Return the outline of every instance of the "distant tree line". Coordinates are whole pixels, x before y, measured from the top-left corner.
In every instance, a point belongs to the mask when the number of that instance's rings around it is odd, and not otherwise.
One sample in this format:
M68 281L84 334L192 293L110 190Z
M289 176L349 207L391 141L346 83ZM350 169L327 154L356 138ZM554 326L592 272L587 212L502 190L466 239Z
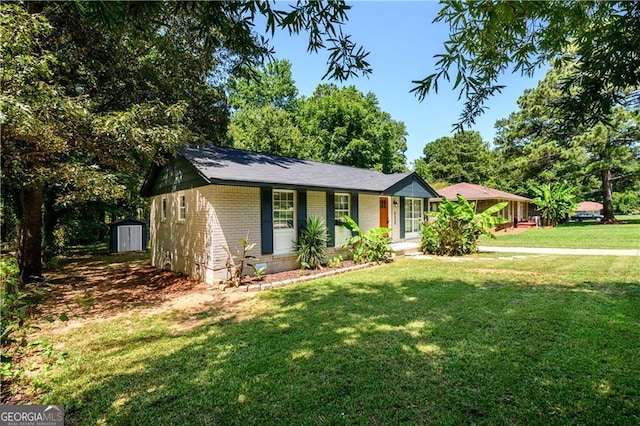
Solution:
M424 156L416 161L415 170L428 181L435 181L441 186L465 181L492 186L512 193L535 196L533 188L542 184L564 184L574 189L577 201L592 200L603 202L605 219L612 220L615 212L628 213L640 211L640 108L627 106L623 97L601 121L573 121L573 111L567 111L561 102L563 83L575 73L576 62L566 59L562 61L554 61L546 76L535 88L526 90L518 100L518 110L496 123L497 136L491 145L482 139L479 133L472 131L461 132L429 142L424 149Z

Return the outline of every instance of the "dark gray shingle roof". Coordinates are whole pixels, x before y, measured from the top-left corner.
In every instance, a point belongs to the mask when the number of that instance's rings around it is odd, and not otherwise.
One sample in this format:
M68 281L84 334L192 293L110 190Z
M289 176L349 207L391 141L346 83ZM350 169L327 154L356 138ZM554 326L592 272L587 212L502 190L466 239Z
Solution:
M190 147L181 151L182 155L207 179L212 183L249 183L259 185L283 185L309 188L354 190L383 193L387 189L413 174L410 173L385 174L367 169L303 160L224 147L208 146L206 147Z

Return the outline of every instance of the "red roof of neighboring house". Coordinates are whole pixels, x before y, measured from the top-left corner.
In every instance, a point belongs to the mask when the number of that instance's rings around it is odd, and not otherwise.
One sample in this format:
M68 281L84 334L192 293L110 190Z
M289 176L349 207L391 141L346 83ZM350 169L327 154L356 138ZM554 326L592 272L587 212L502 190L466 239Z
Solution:
M575 211L579 211L590 212L590 211L597 212L601 211L603 209L603 205L601 203L590 201L586 201L579 203Z
M450 200L455 200L458 194L462 195L465 199L470 200L500 199L514 201L530 201L530 199L525 197L520 196L484 186L468 183L460 183L437 190L440 195L445 197Z

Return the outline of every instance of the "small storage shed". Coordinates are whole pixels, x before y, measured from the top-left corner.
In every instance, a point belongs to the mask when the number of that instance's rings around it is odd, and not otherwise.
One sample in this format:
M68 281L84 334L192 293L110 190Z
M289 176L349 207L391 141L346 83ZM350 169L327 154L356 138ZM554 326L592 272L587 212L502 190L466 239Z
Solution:
M112 253L117 253L137 251L146 251L147 249L148 233L146 223L142 221L131 218L127 218L110 224L110 233L111 241L110 248Z

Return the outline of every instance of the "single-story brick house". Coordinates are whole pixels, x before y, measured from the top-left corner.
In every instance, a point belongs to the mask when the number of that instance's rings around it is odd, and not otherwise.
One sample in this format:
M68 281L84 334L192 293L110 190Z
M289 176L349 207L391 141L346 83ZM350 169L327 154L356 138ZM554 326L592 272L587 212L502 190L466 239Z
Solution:
M391 237L395 241L419 237L419 227L430 199L439 195L416 173L385 174L370 170L303 160L222 147L187 147L177 155L150 168L140 194L151 199L150 232L151 259L154 266L185 273L207 282L214 282L226 278L224 246L234 251L239 247L239 240L247 236L256 246L251 254L260 258L260 262L267 265L267 273L298 268L293 243L308 217L317 216L324 219L328 229L330 257L339 250L350 234L339 222L346 215L352 216L363 230L385 226L393 229Z
M500 216L506 218L512 226L515 219L519 222L527 222L529 219L529 205L531 200L525 197L513 194L488 187L465 182L452 185L438 190L437 192L442 196L450 200L455 200L459 194L469 201L476 203L476 211L481 212L494 205L500 202L507 201L508 205L499 213ZM437 210L437 204L441 202L441 198L432 199L430 209L433 211Z

